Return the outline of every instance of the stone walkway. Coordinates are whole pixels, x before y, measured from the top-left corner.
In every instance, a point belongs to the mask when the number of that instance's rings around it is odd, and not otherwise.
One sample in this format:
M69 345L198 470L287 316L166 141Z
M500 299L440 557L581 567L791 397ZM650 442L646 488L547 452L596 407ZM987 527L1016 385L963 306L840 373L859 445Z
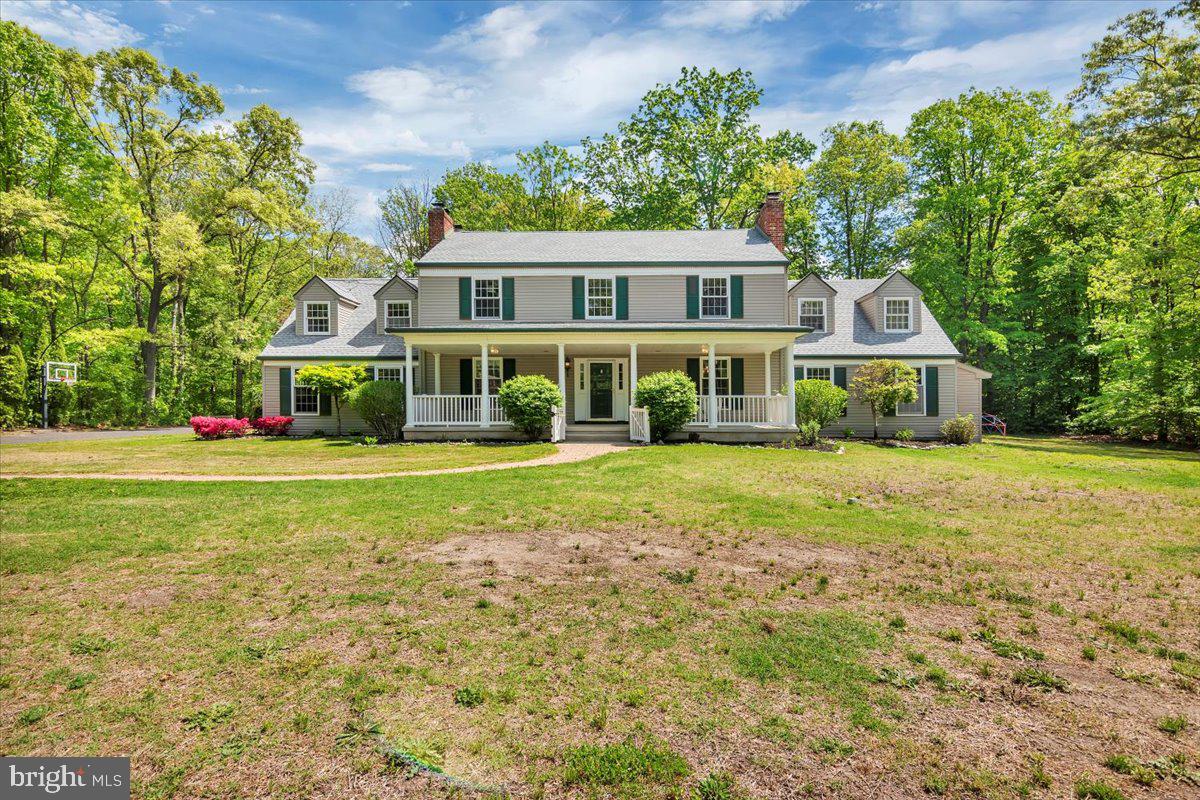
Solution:
M11 474L0 474L1 479L76 479L165 481L186 482L262 482L325 481L359 480L412 477L512 469L578 462L638 446L630 442L561 442L555 446L559 449L554 454L524 461L481 464L461 467L400 472L318 474L298 475L234 475L224 474L202 475L162 473L49 473L33 475Z

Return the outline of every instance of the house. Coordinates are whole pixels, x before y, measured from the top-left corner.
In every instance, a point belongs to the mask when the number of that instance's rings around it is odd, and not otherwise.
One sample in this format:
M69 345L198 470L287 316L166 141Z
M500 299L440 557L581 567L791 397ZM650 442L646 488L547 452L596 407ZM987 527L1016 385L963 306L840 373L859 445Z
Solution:
M961 412L979 413L982 379L989 375L966 364L922 302L922 291L899 272L881 280L826 280L814 275L790 282L783 253L784 207L779 194L768 194L751 229L705 231L473 232L457 230L447 210L436 204L429 211L430 251L417 262L418 275L376 279L312 279L295 294L295 309L261 353L263 413L295 416L294 434L332 429L330 400L296 382L297 369L322 360L363 363L375 380L404 380L408 395L407 439L503 439L513 436L496 396L502 381L519 374L541 374L558 384L565 397L566 436L629 435L632 389L641 375L668 370L684 371L695 383L699 401L696 417L679 435L713 441L777 441L796 432L792 376L825 379L846 387L858 365L872 358L895 357L915 366L922 382L918 401L900 408L880 426L884 434L907 426L923 437L934 437L941 422ZM871 429L869 412L852 400L842 423L828 434L851 426L863 434ZM362 430L365 424L344 408L343 430Z

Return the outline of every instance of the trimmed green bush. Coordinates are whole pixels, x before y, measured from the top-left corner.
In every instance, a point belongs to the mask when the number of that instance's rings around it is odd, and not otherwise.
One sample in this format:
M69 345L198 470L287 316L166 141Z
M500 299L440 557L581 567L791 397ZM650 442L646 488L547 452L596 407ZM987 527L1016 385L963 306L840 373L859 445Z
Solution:
M945 441L954 444L968 444L974 439L976 432L972 414L958 416L954 418L945 420L940 427L940 434Z
M511 424L531 439L545 436L551 424L554 407L564 407L564 400L558 385L541 375L520 375L505 381L500 387L498 394L499 402Z
M337 435L341 436L341 409L347 395L367 378L364 366L353 364L318 364L301 367L295 374L295 382L299 385L305 385L331 398L336 413Z
M846 407L848 396L846 391L827 380L808 379L795 381L796 422L798 426L810 421L818 423L818 429L822 429L830 425L841 416Z
M915 437L915 432L910 428L901 428L894 433L893 438L898 441L905 442L913 441Z
M370 381L361 384L351 390L347 397L349 404L367 424L382 438L386 440L402 439L403 427L406 421L406 395L404 383L397 381Z
M635 393L635 406L646 408L648 412L652 441L661 441L693 420L697 411L697 386L686 373L678 371L668 371L646 375L638 380Z
M797 440L801 445L810 446L816 445L819 440L819 434L822 426L815 420L809 420L798 424Z

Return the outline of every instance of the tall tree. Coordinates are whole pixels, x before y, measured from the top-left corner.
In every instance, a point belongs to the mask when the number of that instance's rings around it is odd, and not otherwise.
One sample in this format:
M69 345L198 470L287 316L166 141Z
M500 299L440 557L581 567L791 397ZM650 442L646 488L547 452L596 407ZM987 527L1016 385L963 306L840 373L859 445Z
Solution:
M547 141L530 151L517 151L518 172L524 184L525 198L516 227L529 230L594 230L601 226L607 216L607 209L600 200L587 194L579 182L583 162L564 148Z
M378 237L382 246L396 266L396 270L410 275L415 273L414 263L428 251L428 212L432 197L432 191L427 180L414 185L401 183L389 189L380 203L380 218L378 226Z
M736 224L746 212L734 202L743 187L753 180L762 165L783 161L799 165L812 155L814 148L803 136L785 130L765 138L750 116L760 102L762 93L749 72L738 69L728 73L685 67L675 84L659 85L646 94L633 117L619 125L617 133L583 141L585 180L591 192L607 199L613 211L614 227L661 229L690 227L716 229Z
M903 220L903 205L907 188L906 146L902 139L887 132L882 122L854 122L832 125L824 131L821 153L809 171L817 199L822 242L827 259L826 267L830 274L852 278L876 277L886 274L897 263L898 251L895 245L895 234Z

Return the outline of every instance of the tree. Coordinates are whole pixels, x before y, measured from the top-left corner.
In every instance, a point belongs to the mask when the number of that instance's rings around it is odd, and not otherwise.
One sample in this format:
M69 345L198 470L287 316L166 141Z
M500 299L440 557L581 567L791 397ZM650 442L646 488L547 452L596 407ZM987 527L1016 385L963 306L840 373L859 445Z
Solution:
M805 169L784 159L759 166L754 178L742 187L734 201L734 206L744 209L735 227L748 227L754 224L758 207L767 193L774 191L780 192L785 208L784 254L790 259L789 275L795 279L818 270L820 260L816 222L816 196L809 176Z
M873 420L873 438L878 438L878 426L880 417L885 413L891 413L899 404L915 402L917 398L917 376L914 369L899 361L887 359L874 359L863 364L856 369L850 384L850 393L855 399L869 407Z
M345 396L366 379L366 372L362 366L347 364L322 364L306 366L298 370L295 377L298 384L310 387L320 393L330 397L335 408L337 423L337 435L341 436L341 425L340 410Z
M380 203L379 239L383 248L396 266L396 271L411 275L415 274L415 262L429 250L428 221L428 212L432 199L432 191L427 180L415 185L401 183L389 189Z
M403 382L395 381L374 380L361 383L349 392L346 400L350 405L367 424L383 438L390 440L403 438L403 427L406 421L406 388Z
M810 158L814 146L800 135L785 130L766 138L750 115L760 102L762 93L749 72L738 69L728 73L691 67L683 69L677 82L652 88L631 118L619 124L617 133L583 141L585 181L592 193L606 198L613 210L613 226L622 228L649 229L693 228L716 229L731 226L744 217L745 209L736 206L733 200L764 164L782 161L797 165Z
M828 256L827 273L850 278L882 277L894 268L898 255L894 236L901 223L907 187L906 148L902 139L887 132L881 122L856 122L835 124L824 131L822 152L809 171L817 199L823 249Z
M602 226L609 213L603 202L587 193L579 181L583 162L564 148L546 141L541 145L528 151L517 151L518 173L524 183L524 203L512 228L520 230L595 230Z
M492 165L479 162L470 162L459 168L447 172L433 192L435 199L451 209L456 223L469 230L509 230L524 204L524 190L520 177L514 174L501 172Z

